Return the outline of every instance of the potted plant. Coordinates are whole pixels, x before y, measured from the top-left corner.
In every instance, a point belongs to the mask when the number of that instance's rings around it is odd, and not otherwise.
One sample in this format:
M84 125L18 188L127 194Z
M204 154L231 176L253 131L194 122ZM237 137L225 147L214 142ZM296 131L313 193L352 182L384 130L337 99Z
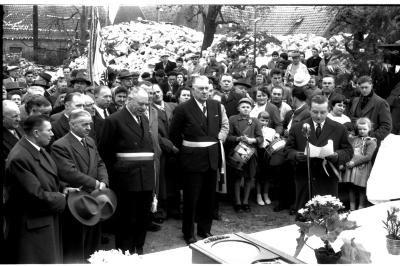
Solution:
M305 208L300 209L296 217L296 223L299 227L300 235L297 239L297 248L294 256L297 257L309 237L314 235L320 238L324 245L320 248L314 250L318 263L323 264L335 264L340 258L341 252L335 252L331 245L337 238L342 231L349 230L357 228L356 222L347 219L349 212L345 212L342 202L337 198L330 195L321 196L317 195L305 204Z
M400 209L395 207L391 207L387 212L387 216L386 221L383 221L384 227L387 231L386 240L386 244L388 252L393 255L400 255L400 220L398 215L400 214Z

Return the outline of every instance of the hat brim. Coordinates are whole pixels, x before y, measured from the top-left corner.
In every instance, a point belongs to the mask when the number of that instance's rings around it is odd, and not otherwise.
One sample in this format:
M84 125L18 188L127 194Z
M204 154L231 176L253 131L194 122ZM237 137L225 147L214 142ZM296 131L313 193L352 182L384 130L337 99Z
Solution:
M252 88L253 87L249 84L241 82L236 82L232 85L237 86L235 85L240 85L244 86L248 88Z
M76 83L78 81L82 81L86 82L89 86L91 85L91 81L85 79L79 78L77 79L73 79L70 81L72 85L73 84Z
M94 215L89 219L85 219L83 218L79 215L74 207L74 204L80 197L85 196L89 196L89 199L92 200L97 203L96 199L86 192L82 191L74 191L76 192L71 192L68 194L67 203L69 209L72 215L81 223L88 226L92 226L97 224L100 220L101 218L101 214L100 210L96 215Z
M97 201L98 197L105 196L107 200L101 205L101 220L106 220L108 219L114 214L117 207L117 196L111 189L108 188L101 190L94 190L91 194Z

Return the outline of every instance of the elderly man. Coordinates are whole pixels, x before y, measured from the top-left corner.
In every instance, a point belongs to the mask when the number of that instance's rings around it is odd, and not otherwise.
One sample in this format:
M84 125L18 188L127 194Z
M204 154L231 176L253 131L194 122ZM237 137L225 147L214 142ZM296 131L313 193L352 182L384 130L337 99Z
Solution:
M372 121L373 127L370 133L370 137L375 137L378 141L378 143L385 139L387 135L391 132L392 124L392 120L389 105L386 100L383 99L374 93L373 89L373 85L372 78L368 76L363 76L358 79L358 83L361 94L361 97L354 98L350 111L350 118L354 121L358 118L363 117L367 117Z
M7 184L10 189L8 216L10 220L10 227L7 248L2 254L7 254L11 260L7 263L14 264L20 263L27 264L35 264L62 263L62 243L60 223L59 219L66 206L66 194L68 190L61 188L56 164L44 148L48 145L52 137L51 125L47 118L42 116L30 116L24 123L24 130L26 134L14 147L11 151L6 166Z
M111 90L108 86L96 86L94 92L95 99L95 103L94 107L96 112L96 116L100 117L100 118L104 119L110 115L108 108L110 105L112 101L112 97Z
M9 153L14 146L23 135L23 133L20 128L20 111L17 105L13 101L9 100L3 100L3 156L3 160L7 160L6 159Z
M194 227L195 219L197 222L197 235L203 238L211 236L212 218L213 214L219 156L219 133L221 128L222 118L220 103L214 100L209 99L209 81L207 77L203 76L199 76L194 79L192 92L194 97L186 102L177 106L171 122L170 131L171 142L176 146L180 148L180 163L183 175L183 216L182 231L187 244L193 243L197 241L194 235Z
M295 176L296 198L295 208L298 210L303 207L309 199L309 193L312 197L316 195L327 195L338 196L338 176L337 167L351 160L353 153L353 149L348 140L348 134L346 128L341 124L327 118L328 110L328 99L321 95L317 95L312 98L311 103L310 118L300 123L294 124L289 132L286 148L288 153L288 159L292 161L295 165ZM309 136L309 140L311 145L322 147L328 144L328 142L332 142L334 153L323 158L317 157L310 158L310 180L308 179L307 168L307 161L305 153L306 143L305 133L303 129L305 123L310 127ZM310 182L311 191L310 192L308 182Z
M132 88L137 87L138 83L139 73L137 72L130 72L129 70L125 69L124 69L118 74L118 78L122 87L125 87L129 92Z
M84 102L82 96L83 95L78 92L74 92L66 95L64 100L65 102L65 111L61 113L60 114L57 119L56 118L52 124L52 128L54 135L54 140L56 140L62 137L68 133L70 129L68 121L69 114L74 110L77 109L83 109L84 107Z
M154 71L157 72L157 70L165 70L163 71L167 74L171 71L172 71L177 67L176 63L169 60L169 55L167 54L162 54L161 57L161 61L155 64L155 68Z
M155 184L154 157L154 150L149 125L149 120L145 114L149 103L149 95L144 89L140 88L130 92L126 106L122 110L111 115L106 119L102 136L99 146L99 150L102 157L106 164L110 179L110 186L115 192L118 198L118 207L116 211L116 248L134 253L143 254L143 248L146 236L146 228L149 223L153 189Z
M84 110L78 109L72 111L68 116L70 131L66 135L54 142L51 148L51 153L57 166L60 180L66 183L71 187L79 188L89 193L97 189L101 190L107 187L108 183L108 175L105 165L99 155L95 141L89 135L91 128L92 119L90 113ZM89 226L83 224L76 220L68 208L63 217L63 241L64 263L85 263L90 256L98 249L100 245L101 231L100 224Z

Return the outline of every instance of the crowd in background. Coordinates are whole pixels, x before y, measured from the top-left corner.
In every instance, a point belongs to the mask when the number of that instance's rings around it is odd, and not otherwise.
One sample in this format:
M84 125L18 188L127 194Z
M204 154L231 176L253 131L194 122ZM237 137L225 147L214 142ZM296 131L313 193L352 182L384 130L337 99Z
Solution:
M198 222L198 237L211 236L211 222L207 218L221 219L218 206L219 200L228 199L236 212L251 212L251 193L254 187L254 201L259 205L274 205L274 211L288 210L292 215L304 205L305 191L300 190L297 177L305 158L298 140L306 133L300 131L305 122L312 124L312 134L319 135L317 119L329 126L333 120L331 132L346 134L338 142L343 153L337 152L325 161L333 169L325 173L337 183L321 183L316 186L338 186L336 192L352 210L368 206L365 191L368 178L380 144L389 133L400 134L399 114L400 97L394 93L399 90L400 82L391 88L384 87L377 75L377 67L371 65L367 74L359 77L356 72L347 73L340 60L342 52L327 44L321 50L314 48L311 58L305 58L301 51L282 53L273 52L271 62L256 68L246 57L232 55L229 62L217 62L215 52L204 57L199 53L193 54L189 62L163 54L159 63L147 65L145 73L109 70L106 74L107 85L94 86L85 69L73 70L67 66L62 68L62 74L55 78L45 72L37 72L14 65L5 66L8 77L3 80L3 159L6 163L7 178L4 185L9 192L3 203L12 205L14 196L39 203L31 205L27 204L12 210L13 217L25 217L21 221L29 222L32 228L14 230L12 224L5 240L29 255L12 257L9 263L84 262L92 250L107 239L101 237L101 230L89 231L95 247L87 247L85 237L81 237L83 254L69 253L61 257L39 254L42 243L37 243L27 249L24 245L36 238L31 236L32 230L39 234L48 223L35 224L35 219L29 219L33 207L37 212L58 214L60 219L52 221L53 229L42 240L64 242L64 247L72 245L53 235L63 231L56 226L68 227L71 217L63 217L65 204L48 205L50 198L71 193L65 186L90 190L108 187L115 191L118 199L117 211L111 219L102 223L102 231L116 234L116 247L143 255L143 246L147 230L158 231L165 219L183 219L184 240L189 244L195 241L192 224ZM20 163L26 154L16 153L13 148L25 141L46 152L45 157L55 170L50 186L38 176L37 191L33 191L19 176L24 171L36 173L29 168L33 165ZM200 175L187 184L187 175L202 173L201 169L187 169L189 164L201 164L201 161L188 161L193 152L186 148L200 141L184 137L196 135L197 125L193 124L192 116L198 115L207 137L199 142L212 142L211 146L205 146L216 161L215 167L211 161L209 166L216 178L206 182L206 175ZM77 160L70 159L60 147L68 134L78 140L87 139L87 143L94 151L95 171L84 173L85 178L72 180L65 164L82 172ZM153 154L151 158L123 160L119 153L148 152ZM150 212L155 194L158 200L157 212ZM247 151L245 158L234 157L241 147ZM193 111L188 110L190 102L197 103L199 108ZM47 190L60 194L46 195ZM225 160L220 159L221 152L225 152ZM223 143L214 150L214 143ZM399 75L392 71L395 78Z

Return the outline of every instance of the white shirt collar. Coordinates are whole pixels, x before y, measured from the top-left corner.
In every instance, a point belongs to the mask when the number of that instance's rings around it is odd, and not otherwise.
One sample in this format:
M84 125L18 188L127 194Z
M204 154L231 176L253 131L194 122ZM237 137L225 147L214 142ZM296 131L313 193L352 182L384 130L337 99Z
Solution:
M164 109L165 107L164 101L161 101L161 104L157 104L155 103L153 104L157 107L161 107L161 109Z
M30 140L27 138L26 139L27 141L32 144L34 148L38 150L40 152L41 147L35 144Z
M196 99L194 97L194 99L202 112L203 112L203 106L207 107L206 102L206 100L203 104L201 103Z
M73 136L80 142L82 141L82 138L78 136L71 131L70 131Z
M321 125L321 130L322 130L324 125L326 121L327 120L324 121L320 123ZM313 122L315 130L316 129L318 125L317 124L314 120Z
M107 109L101 109L103 108L98 107L95 103L94 107L98 112L103 119L105 119L104 114L104 110L106 110L107 113Z
M131 115L138 124L139 122L137 116L132 113L129 109L129 108L126 107L126 109Z

